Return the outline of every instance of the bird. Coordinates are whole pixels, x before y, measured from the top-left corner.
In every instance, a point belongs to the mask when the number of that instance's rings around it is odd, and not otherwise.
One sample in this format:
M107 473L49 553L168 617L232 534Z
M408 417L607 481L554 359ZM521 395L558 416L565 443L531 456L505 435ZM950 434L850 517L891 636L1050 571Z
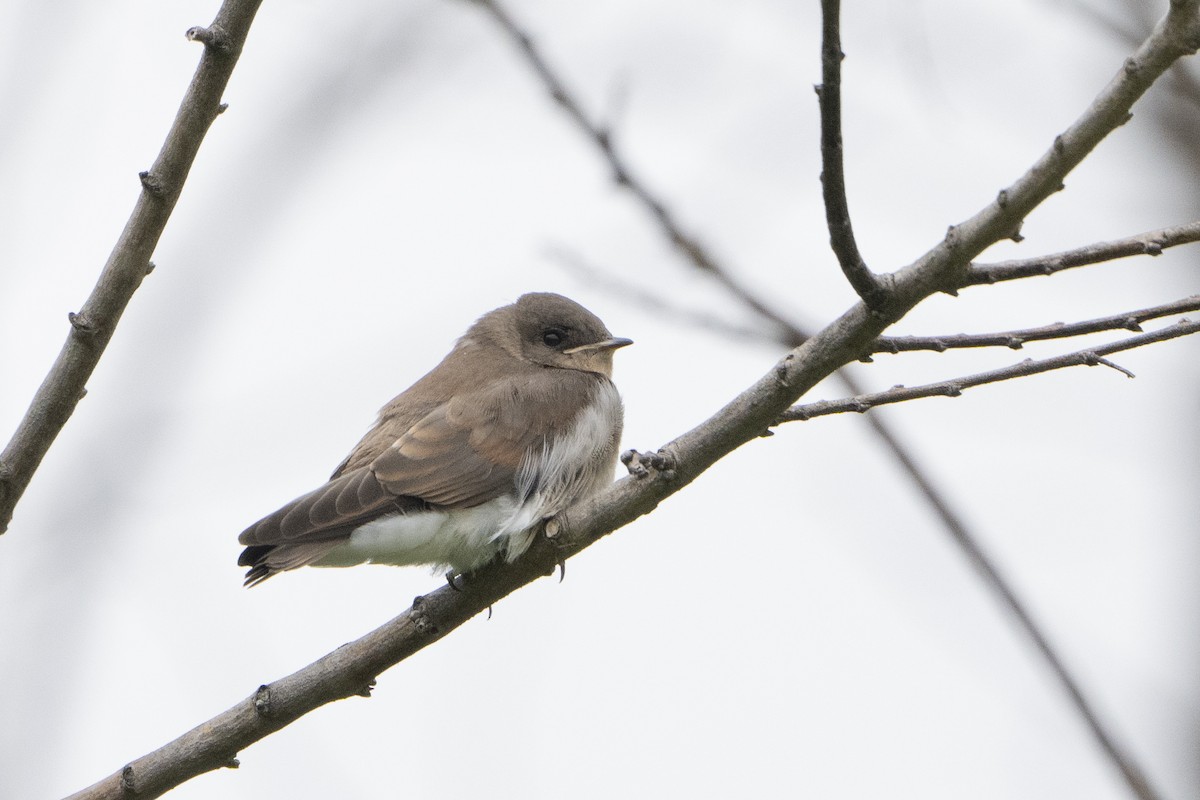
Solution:
M371 563L446 569L449 583L495 560L513 561L528 549L539 524L613 481L625 409L612 379L613 353L633 341L613 336L597 316L573 300L554 293L529 293L478 318L439 364L381 409L375 422L325 484L297 498L242 531L239 566L249 567L244 584L252 587L281 572L305 566L340 567Z

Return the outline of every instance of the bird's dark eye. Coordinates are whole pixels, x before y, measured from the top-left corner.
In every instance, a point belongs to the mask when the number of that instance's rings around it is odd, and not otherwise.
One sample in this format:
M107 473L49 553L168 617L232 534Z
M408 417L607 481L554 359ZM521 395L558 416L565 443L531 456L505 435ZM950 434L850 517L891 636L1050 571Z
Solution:
M542 336L542 340L545 345L552 348L557 347L562 344L565 339L565 332L559 329L552 328L543 332Z

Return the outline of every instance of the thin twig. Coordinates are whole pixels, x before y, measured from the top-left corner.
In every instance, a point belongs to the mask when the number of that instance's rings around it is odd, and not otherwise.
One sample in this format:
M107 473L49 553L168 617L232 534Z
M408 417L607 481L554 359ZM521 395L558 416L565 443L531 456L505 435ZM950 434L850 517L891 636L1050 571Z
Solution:
M1167 248L1200 241L1200 221L1184 225L1153 230L1120 240L1097 243L1071 250L1034 258L990 263L970 264L958 288L1049 275L1071 268L1091 265L1128 257L1141 255L1158 256Z
M1076 323L1055 323L1035 328L980 334L962 334L931 336L882 336L872 346L872 353L896 353L914 351L931 351L942 352L949 349L965 348L1002 347L1021 349L1026 342L1066 338L1119 329L1141 332L1141 323L1154 319L1200 310L1200 295L1194 295L1171 303Z
M1119 352L1200 332L1200 322L1182 320L1174 325L1100 346L1040 360L1027 359L1011 366L959 378L913 387L898 386L885 391L830 401L823 401L794 406L786 411L780 418L780 422L805 421L821 416L850 412L863 413L879 406L936 396L958 397L968 388L1075 366L1107 366L1133 378L1129 371L1109 361L1103 357Z
M806 337L798 329L781 335L776 324L759 325L741 325L721 318L713 314L695 310L669 300L660 294L649 291L629 281L623 280L610 271L605 271L590 263L578 252L563 246L554 246L546 254L561 267L592 286L652 314L658 320L670 319L690 328L707 331L720 337L784 345L790 348L799 345Z
M865 264L858 248L851 223L845 184L841 104L841 63L844 58L840 42L840 0L822 0L822 45L821 49L822 84L815 87L820 109L822 170L821 179L826 217L831 246L845 276L857 294L869 308L878 309L885 298L884 282Z
M579 129L602 153L610 168L615 182L630 192L651 214L666 237L700 270L722 285L732 290L735 297L746 307L783 328L787 327L786 318L767 303L736 284L730 274L721 268L705 246L695 237L684 232L671 213L646 187L615 148L610 129L592 120L583 109L582 105L568 90L565 84L549 66L529 34L519 26L497 0L472 0L486 10L518 48L527 63L541 81L550 97L576 124Z
M73 412L126 307L145 275L153 268L150 259L174 207L207 130L224 108L220 101L261 0L226 0L210 28L192 28L186 36L205 45L201 60L161 150L151 168L139 175L143 187L134 209L82 310L69 314L70 329L63 348L34 397L29 408L0 457L0 533L6 531L16 505L46 453Z

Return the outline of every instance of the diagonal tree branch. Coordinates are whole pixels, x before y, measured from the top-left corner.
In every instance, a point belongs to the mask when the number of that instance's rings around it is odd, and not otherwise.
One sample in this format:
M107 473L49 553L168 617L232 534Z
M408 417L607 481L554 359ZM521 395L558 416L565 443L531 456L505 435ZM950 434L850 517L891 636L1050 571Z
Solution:
M896 275L885 316L872 312L860 302L788 354L756 382L703 423L667 444L659 454L670 468L648 470L642 478L627 477L595 497L572 508L547 524L547 531L518 563L485 568L459 592L444 587L414 602L412 608L374 632L282 680L260 688L255 695L78 794L75 798L153 798L195 775L224 765L233 766L236 752L325 703L364 692L381 672L435 641L507 594L554 569L555 565L617 529L652 511L662 500L684 488L725 455L762 435L801 395L866 350L885 328L932 293L954 286L977 254L1012 230L1015 223L1057 189L1066 175L1104 136L1123 122L1132 105L1158 76L1200 40L1199 0L1175 0L1166 21L1143 43L1134 59L1059 140L1054 149L1011 187L1008 206L993 203L959 227L959 232ZM1122 761L1126 779L1141 798L1155 796L1131 762Z
M1158 229L1116 241L1097 243L1068 251L1034 258L991 263L971 264L966 271L961 287L995 283L1038 276L1047 276L1067 269L1092 265L1123 258L1140 255L1158 256L1169 247L1200 241L1200 221L1184 225Z
M189 39L205 44L201 60L160 153L149 170L140 174L142 192L93 290L79 312L69 314L71 328L63 348L34 397L29 408L0 457L0 533L6 531L16 505L55 438L71 416L124 311L145 275L153 268L150 259L179 196L209 126L222 111L221 98L240 53L261 0L226 0L209 28L193 28L186 33Z
M1077 366L1107 366L1132 377L1132 373L1106 360L1104 356L1200 332L1200 323L1184 319L1169 327L1120 340L1109 344L1039 360L1027 359L1011 366L972 375L914 387L897 386L885 391L830 401L823 401L794 406L781 415L780 422L805 421L822 416L850 412L864 413L880 406L929 397L959 397L967 388L1035 375L1054 370Z
M844 58L840 42L840 0L822 0L822 45L821 49L822 84L815 87L819 103L821 125L822 189L831 246L845 276L855 291L869 308L876 308L884 301L885 283L868 268L859 251L851 223L845 183L841 112L841 63Z
M1055 323L1040 327L985 334L959 334L935 336L882 336L873 343L873 353L897 353L915 351L930 351L943 352L948 349L965 348L1002 347L1021 349L1026 342L1060 339L1119 329L1141 332L1141 323L1167 316L1200 310L1200 295L1194 295L1171 303L1096 319L1072 323Z
M530 36L499 5L500 0L475 0L487 9L518 47L557 104L561 106L597 146L608 161L618 184L630 189L656 219L664 233L685 253L697 268L717 278L723 286L775 328L779 339L791 347L805 342L807 334L758 299L708 254L695 238L683 232L661 201L640 181L633 177L616 151L608 131L591 122L585 111L542 57ZM1025 610L959 518L881 418L873 414L866 419L936 513L954 540L962 547L969 561L980 569L986 583L997 590L997 595L1044 656L1048 651L1051 670L1062 675L1062 661L1049 650L1048 641ZM1098 725L1097 717L1068 675L1062 686L1087 724L1100 739L1103 748L1137 794L1147 798L1154 796L1136 764L1118 749L1114 738ZM825 3L825 25L833 24L832 36L826 29L824 57L826 66L834 54L834 89L840 86L840 46L828 47L838 39L836 3ZM836 145L836 170L841 176L840 114L826 115L823 106L823 127L830 119L836 123L833 131L837 136L826 139L824 126L822 139ZM1001 229L988 244L1003 238L1012 238L1021 225L1024 213L1008 222L994 220ZM861 389L847 369L838 369L836 374L852 393L861 394ZM1016 185L999 193L997 205L1002 212L1009 211L1009 193ZM1064 137L1056 138L1052 152L1061 157L1067 151ZM875 294L868 306L879 315L878 301L885 294ZM1052 188L1044 185L1039 189L1047 194L1061 188L1061 182ZM1063 176L1074 165L1065 161L1060 166ZM1135 60L1130 59L1125 66L1132 74ZM946 242L955 237L955 228L951 228ZM988 209L976 217L993 216ZM1033 170L1021 179L1028 182ZM1014 195L1019 202L1024 192ZM840 193L844 205L844 184ZM827 215L831 206L827 195ZM1039 174L1050 174L1045 168Z

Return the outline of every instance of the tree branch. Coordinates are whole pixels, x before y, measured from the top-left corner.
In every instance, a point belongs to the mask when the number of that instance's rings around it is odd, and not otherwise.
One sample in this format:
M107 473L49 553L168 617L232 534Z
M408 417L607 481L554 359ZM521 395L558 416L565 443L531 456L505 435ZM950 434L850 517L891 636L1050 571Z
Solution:
M967 388L1024 377L1074 366L1109 366L1133 378L1132 373L1103 358L1111 354L1200 332L1200 323L1184 319L1170 327L1121 340L1106 345L1039 360L1027 359L1011 366L963 377L915 387L898 386L885 391L831 401L824 401L794 406L781 415L780 422L803 421L832 414L851 412L863 413L879 406L934 396L959 397Z
M682 489L724 456L765 432L803 393L866 350L885 328L930 294L956 285L973 257L1013 228L1012 224L1056 190L1069 170L1109 132L1123 122L1130 106L1162 72L1200 37L1196 0L1175 0L1168 18L1144 43L1135 57L1032 171L1011 187L1008 205L993 204L959 227L959 232L896 275L885 316L870 311L861 302L787 355L766 374L701 425L670 442L659 452L671 468L649 470L640 478L627 477L595 497L572 508L548 524L548 531L518 563L485 568L459 592L445 587L415 601L412 608L373 633L330 654L309 667L275 683L162 748L138 760L74 798L154 798L190 777L232 763L237 751L325 703L362 692L384 670L431 643L519 587L552 570L559 560L574 555L601 537L652 511L662 500ZM1126 777L1142 797L1153 796L1139 774L1126 772Z
M608 131L593 123L539 53L531 38L498 5L499 0L476 0L486 7L516 44L554 99L596 145L609 163L619 185L629 188L657 220L664 233L683 251L697 268L719 279L723 286L775 328L777 338L791 346L798 346L808 338L806 333L762 302L707 253L694 238L683 232L664 206L641 182L633 178L614 148ZM948 531L1031 640L1059 678L1067 694L1106 753L1141 798L1155 797L1137 765L1116 745L1115 738L1106 732L1044 635L961 520L882 419L872 414L867 422L929 503ZM839 188L830 204L830 184L825 183L827 216L832 212L845 220L845 231L855 259L860 263L849 222L842 171L840 128L840 47L838 40L836 2L829 14L830 4L823 4L825 25L833 24L832 36L827 27L824 39L823 65L832 65L834 113L826 114L826 91L817 91L822 100L823 157L828 165L831 149ZM835 373L854 395L862 393L852 375L842 368ZM974 251L976 255L999 238L1011 238L1020 227L1021 215L1007 230ZM996 204L1006 211L1011 188L1000 193ZM1061 136L1055 140L1053 152L1065 152L1065 141ZM863 264L861 271L852 270L846 274L853 284L852 274L870 273ZM1065 162L1060 167L1063 177L1074 165ZM1077 156L1079 160L1095 145L1095 141ZM1104 94L1088 110L1095 113ZM831 241L838 228L831 222ZM1042 185L1043 199L1051 192ZM1136 90L1139 95L1153 80ZM951 228L946 242L953 237L955 229ZM1126 64L1127 71L1134 62L1131 58ZM1137 94L1127 101L1131 106ZM1028 182L1029 172L1021 179Z
M1185 225L1158 229L1120 240L1093 244L1069 251L1028 259L970 265L959 288L1039 276L1047 276L1067 269L1096 264L1137 255L1157 256L1170 247L1200 241L1200 221Z
M841 114L841 63L844 58L840 43L840 0L822 0L822 84L814 88L818 97L821 123L822 189L831 246L845 276L855 291L868 307L874 309L882 304L886 290L884 282L868 268L858 249L851 222L845 184Z
M71 416L126 307L144 277L153 268L150 259L181 192L204 136L214 119L224 110L221 99L261 0L226 0L210 28L192 28L186 36L205 45L200 62L160 153L149 170L139 174L143 188L134 209L82 310L69 316L71 328L63 348L34 397L29 408L0 457L0 533L6 531L16 505L55 438Z
M930 351L943 352L949 349L963 348L1004 347L1020 350L1026 342L1066 338L1111 330L1122 329L1141 332L1141 323L1166 316L1200 310L1200 295L1194 295L1171 303L1101 318L1073 323L1054 323L1040 327L993 333L926 336L879 337L872 346L872 353L896 353L914 351Z

